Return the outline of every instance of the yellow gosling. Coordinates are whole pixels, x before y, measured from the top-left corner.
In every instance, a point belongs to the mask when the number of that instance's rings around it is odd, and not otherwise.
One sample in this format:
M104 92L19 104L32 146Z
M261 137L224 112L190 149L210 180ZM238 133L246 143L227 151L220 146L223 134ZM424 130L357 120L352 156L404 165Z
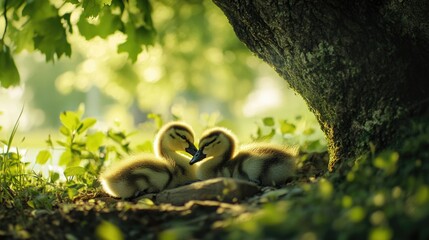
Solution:
M197 149L194 144L194 132L190 126L182 122L176 122L171 122L163 126L159 131L154 142L154 151L156 156L167 160L172 166L174 170L173 173L175 175L174 180L175 185L183 185L192 182L196 180L195 170L196 170L195 166L189 166L190 158L180 152L186 152L192 155L196 153Z
M190 162L191 165L201 161L198 165L196 176L202 180L217 177L229 177L251 181L264 186L277 185L281 185L287 182L295 173L296 157L296 153L285 147L267 143L251 144L244 147L238 151L238 143L237 139L233 133L227 129L217 127L204 132L199 144L199 149Z
M161 191L168 188L174 187L173 180L173 169L169 163L150 154L138 154L140 155L133 156L116 163L101 173L99 179L104 191L111 196L119 198L130 198L142 193L153 193Z

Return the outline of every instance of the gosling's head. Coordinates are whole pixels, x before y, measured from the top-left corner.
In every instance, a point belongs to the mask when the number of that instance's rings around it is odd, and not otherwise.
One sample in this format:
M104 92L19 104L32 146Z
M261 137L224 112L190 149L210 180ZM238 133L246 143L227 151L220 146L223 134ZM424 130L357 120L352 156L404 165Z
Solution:
M200 161L206 158L211 157L215 158L220 157L225 161L232 158L236 147L237 141L235 135L226 128L217 127L208 130L204 132L200 140L199 145L199 149L192 158L190 162L191 165Z
M170 122L162 127L159 131L155 139L156 152L157 150L160 156L161 148L166 149L173 151L185 151L192 155L193 155L198 151L194 144L194 132L190 126L182 122Z

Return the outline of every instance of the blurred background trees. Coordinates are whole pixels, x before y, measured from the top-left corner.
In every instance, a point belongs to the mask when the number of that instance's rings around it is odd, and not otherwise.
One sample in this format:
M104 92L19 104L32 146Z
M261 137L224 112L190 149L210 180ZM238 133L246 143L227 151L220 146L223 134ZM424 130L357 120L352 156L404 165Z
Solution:
M2 89L0 108L3 112L0 124L6 128L12 127L22 105L26 105L19 129L26 130L57 128L60 124L58 116L64 110L75 110L80 103L85 103L87 116L96 117L101 125L116 122L126 128L135 127L146 120L149 113L159 114L167 120L182 119L197 125L197 130L219 122L243 132L248 138L257 118L272 116L292 119L299 115L304 117L304 121L315 122L301 98L294 94L272 69L254 56L249 51L237 38L223 13L210 1L191 0L187 1L75 1L7 1L0 1L7 9L8 29L2 41L11 51L21 78L19 87ZM4 29L5 20L3 12L0 30ZM282 111L277 110L283 104Z

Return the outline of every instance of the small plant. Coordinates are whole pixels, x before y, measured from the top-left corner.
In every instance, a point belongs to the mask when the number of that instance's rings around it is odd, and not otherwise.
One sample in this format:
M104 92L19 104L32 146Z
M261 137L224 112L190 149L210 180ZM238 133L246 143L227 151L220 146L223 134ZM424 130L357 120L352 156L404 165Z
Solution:
M313 152L322 152L326 151L326 142L322 139L320 133L318 136L315 127L307 126L305 122L301 121L301 117L299 115L294 121L290 121L285 119L278 119L277 121L272 117L267 117L263 118L260 122L257 122L257 126L256 135L251 135L252 141L272 141L276 142L290 146L299 146L301 151L310 153Z
M129 137L137 132L128 133L122 130L115 128L110 128L104 132L93 128L97 122L95 118L83 118L85 107L81 104L77 111L66 111L60 114L60 120L62 124L59 130L62 135L61 139L55 141L49 136L46 142L51 149L45 150L41 150L36 157L36 163L43 165L49 162L54 165L65 167L62 173L65 177L65 189L62 194L72 200L81 193L92 192L96 192L99 185L97 178L102 168L108 162L115 161L135 151L152 151L152 145L151 141L145 141L140 144L136 144L135 149L131 149ZM58 181L61 177L59 173L50 171L48 181L51 183L55 183L60 186L64 185ZM148 118L153 119L158 129L162 126L163 121L160 115L150 114ZM56 145L60 146L62 152L57 162L52 159L52 152L57 149Z
M85 106L81 104L77 111L66 111L60 114L60 120L62 124L59 130L63 138L54 142L49 135L46 141L51 150L44 150L40 151L35 162L42 165L47 163L52 157L51 151L55 150L55 143L62 147L63 151L59 158L58 163L53 163L65 167L63 174L66 180L67 195L71 200L80 192L90 191L98 186L97 177L106 160L113 158L117 158L130 153L128 137L129 135L122 131L118 131L110 129L105 132L92 129L97 121L93 118L83 118ZM53 183L60 179L60 175L55 172L49 172L49 181Z

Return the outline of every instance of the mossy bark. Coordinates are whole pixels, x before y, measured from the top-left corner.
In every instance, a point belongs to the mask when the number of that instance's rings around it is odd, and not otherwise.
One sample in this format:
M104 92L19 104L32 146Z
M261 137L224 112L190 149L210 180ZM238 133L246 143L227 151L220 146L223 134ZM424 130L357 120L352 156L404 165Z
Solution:
M423 0L358 1L324 0L305 1L287 0L213 0L225 13L240 40L244 42L250 50L273 67L306 101L311 111L315 114L327 138L330 157L329 170L333 170L354 157L369 149L369 143L381 148L392 142L399 126L404 120L427 112L429 89L427 82L429 75L429 1Z

